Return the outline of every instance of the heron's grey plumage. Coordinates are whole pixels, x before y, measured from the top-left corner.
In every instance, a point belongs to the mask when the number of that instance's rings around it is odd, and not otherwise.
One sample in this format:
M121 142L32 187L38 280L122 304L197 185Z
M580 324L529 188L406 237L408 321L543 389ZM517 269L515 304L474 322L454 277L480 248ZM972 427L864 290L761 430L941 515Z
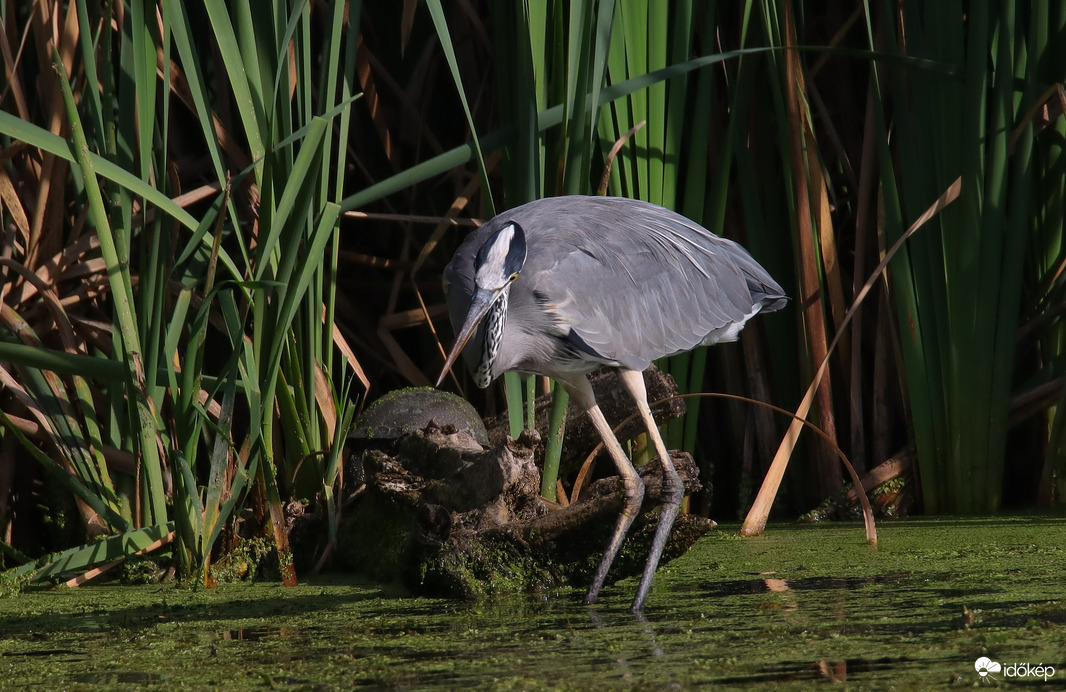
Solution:
M690 350L698 345L735 340L741 328L756 312L777 310L787 302L782 288L737 244L714 234L677 213L646 202L619 198L570 196L537 200L499 215L467 237L444 272L450 316L457 327L463 321L473 292L474 258L486 239L508 223L517 223L525 233L528 257L521 273L511 286L503 340L491 371L492 378L512 369L562 378L567 373L588 373L607 363L642 371L658 358ZM476 369L481 348L466 350L467 363ZM484 338L480 329L473 340L480 345Z
M735 340L747 321L757 313L778 310L788 301L782 289L744 248L661 206L622 198L568 196L537 200L496 216L466 238L443 273L451 321L462 332L445 365L445 373L467 337L474 343L463 352L477 384L483 387L506 371L519 371L546 375L560 381L587 411L604 440L625 484L625 508L585 600L594 601L643 496L643 487L598 408L585 375L603 366L616 367L636 402L664 465L663 509L649 560L632 608L640 610L681 499L682 486L649 411L640 373L656 359L686 351L700 345Z

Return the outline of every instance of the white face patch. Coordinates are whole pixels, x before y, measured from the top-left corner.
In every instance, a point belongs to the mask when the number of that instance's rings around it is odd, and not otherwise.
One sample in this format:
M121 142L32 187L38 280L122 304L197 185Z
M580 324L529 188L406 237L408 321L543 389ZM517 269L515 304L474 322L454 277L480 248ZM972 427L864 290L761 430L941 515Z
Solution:
M506 274L505 263L515 231L514 224L508 224L496 236L493 242L486 250L484 261L477 271L475 279L478 286L489 290L497 290L508 284L510 276Z

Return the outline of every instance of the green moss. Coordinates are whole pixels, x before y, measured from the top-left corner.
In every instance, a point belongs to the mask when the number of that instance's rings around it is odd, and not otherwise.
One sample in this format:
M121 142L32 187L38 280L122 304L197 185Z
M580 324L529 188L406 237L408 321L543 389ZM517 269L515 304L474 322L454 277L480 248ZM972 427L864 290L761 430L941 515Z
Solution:
M20 575L16 574L15 570L0 572L0 598L13 596L19 593L29 584L33 573L29 572Z
M122 568L122 582L129 585L144 584L157 584L169 580L171 573L170 567L172 563L170 559L153 556L148 557L134 556L125 561Z
M239 538L235 546L227 552L211 566L211 574L218 583L230 583L257 578L277 578L279 573L276 546L270 538L260 537L252 539Z
M529 554L504 540L467 540L459 551L444 545L440 550L426 551L417 570L421 580L416 586L425 592L476 600L508 594L513 595L541 590L560 581L560 572L551 560Z

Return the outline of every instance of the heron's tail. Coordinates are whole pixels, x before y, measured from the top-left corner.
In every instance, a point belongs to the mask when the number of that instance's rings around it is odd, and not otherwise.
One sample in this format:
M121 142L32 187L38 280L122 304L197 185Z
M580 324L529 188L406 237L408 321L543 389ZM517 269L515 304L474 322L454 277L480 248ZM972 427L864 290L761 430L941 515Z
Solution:
M745 277L752 300L752 305L758 307L757 312L771 312L776 311L784 307L789 299L782 288L758 262L739 244L731 243L730 250L730 258Z
M774 312L784 307L789 300L779 285L771 279L769 284L762 282L753 282L749 276L748 286L753 299L753 303L760 306L760 312Z

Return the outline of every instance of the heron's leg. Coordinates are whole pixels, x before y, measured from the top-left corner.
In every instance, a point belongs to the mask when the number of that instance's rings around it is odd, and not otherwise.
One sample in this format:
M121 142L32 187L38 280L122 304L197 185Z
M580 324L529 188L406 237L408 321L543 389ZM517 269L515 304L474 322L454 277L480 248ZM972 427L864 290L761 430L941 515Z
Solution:
M641 611L664 548L679 511L684 491L684 485L674 465L652 415L648 401L642 372L632 370L620 370L619 375L623 383L634 399L663 467L663 484L661 494L662 507L658 524L646 566L631 608L635 612Z
M598 405L589 381L583 375L579 381L564 383L569 393L585 410L602 439L623 480L624 490L624 505L619 517L614 531L584 599L586 605L594 603L605 581L608 572L619 550L627 532L640 510L644 493L644 485L632 464L624 452Z

